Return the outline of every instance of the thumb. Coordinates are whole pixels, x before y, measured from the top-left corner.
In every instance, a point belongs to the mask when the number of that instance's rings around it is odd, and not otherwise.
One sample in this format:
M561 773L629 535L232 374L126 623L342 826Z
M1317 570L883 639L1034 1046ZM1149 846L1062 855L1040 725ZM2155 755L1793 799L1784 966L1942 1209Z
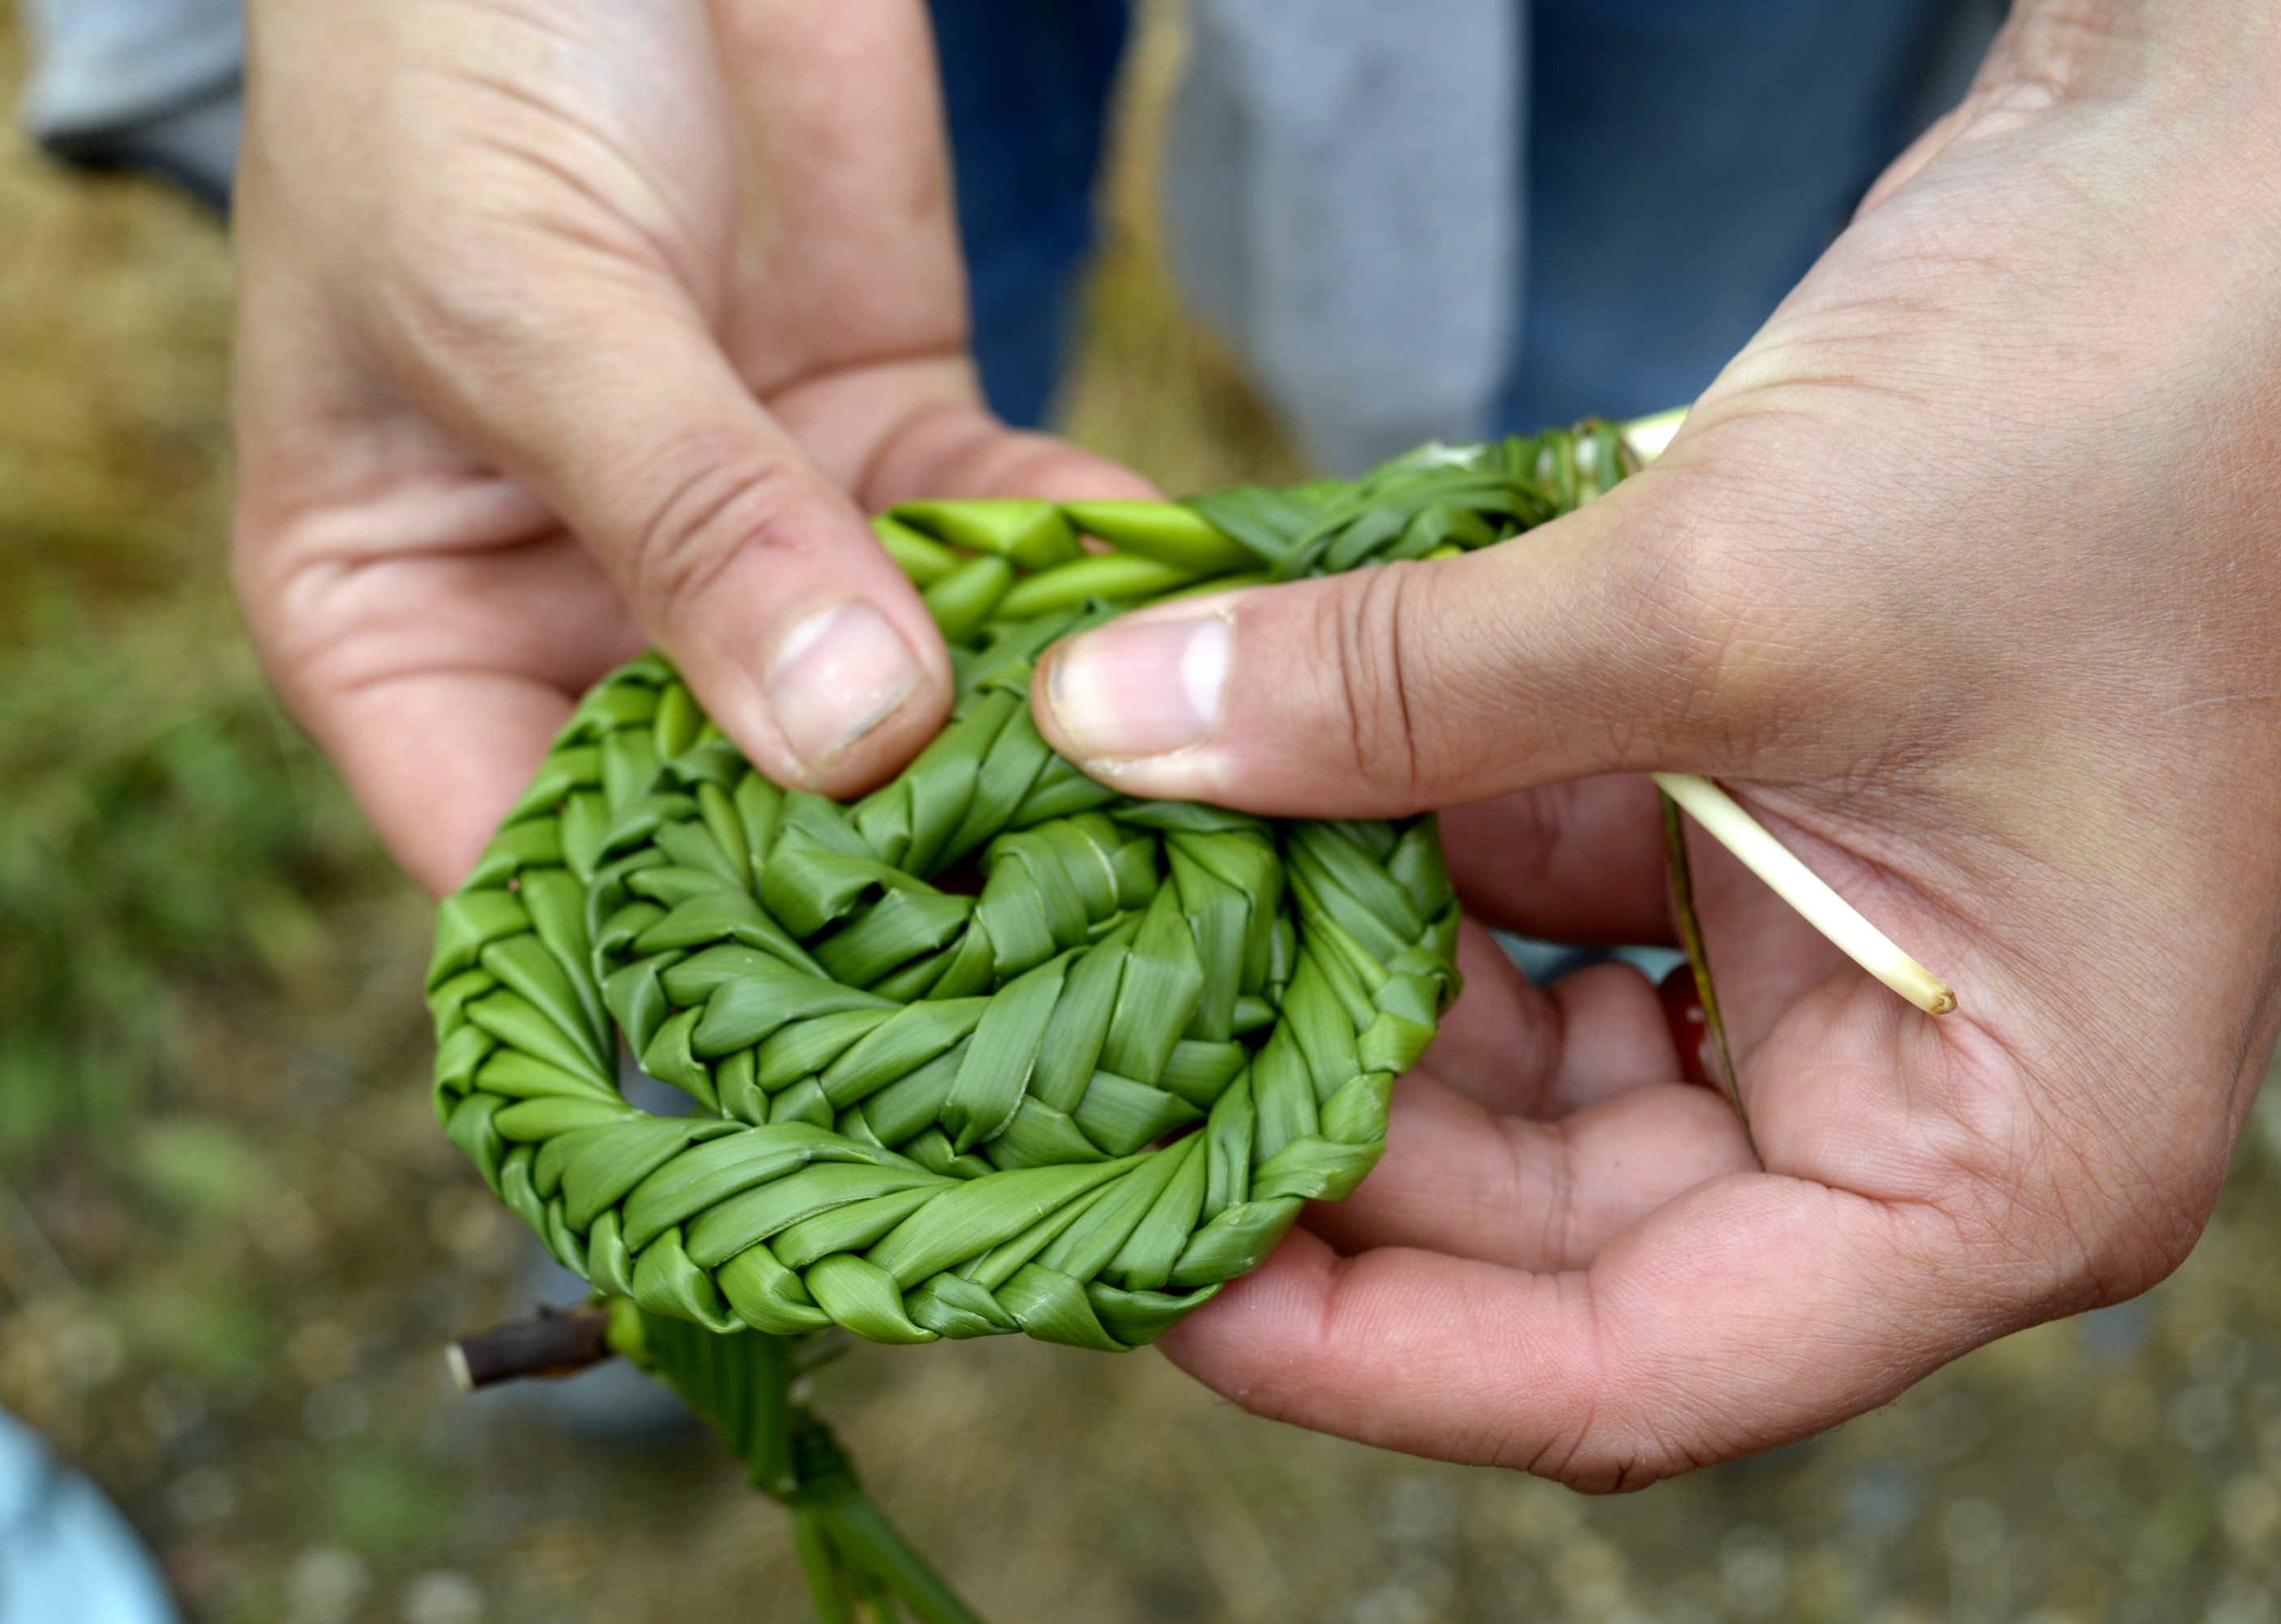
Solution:
M1666 545L1624 516L1625 501L1652 471L1578 513L1499 545L1444 561L1393 562L1327 578L1183 600L1122 617L1053 649L1034 678L1033 705L1048 741L1095 776L1136 795L1198 800L1268 815L1380 817L1452 806L1586 774L1664 766L1661 747L1689 706L1684 653L1697 636Z
M775 781L843 797L872 786L901 767L939 728L952 697L949 665L933 622L902 571L885 555L854 504L754 398L707 331L678 313L619 305L562 326L576 341L545 345L543 364L491 366L452 380L472 421L459 426L565 522L601 564L645 632L675 661L711 717Z

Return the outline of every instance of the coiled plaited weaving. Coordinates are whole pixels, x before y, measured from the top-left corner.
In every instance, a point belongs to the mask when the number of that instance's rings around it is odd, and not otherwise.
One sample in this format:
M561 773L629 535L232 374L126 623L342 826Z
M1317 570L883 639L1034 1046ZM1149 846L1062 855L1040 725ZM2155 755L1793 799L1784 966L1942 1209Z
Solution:
M1009 1332L1110 1351L1148 1342L1266 1254L1307 1201L1348 1195L1381 1153L1391 1081L1422 1051L1455 990L1456 913L1430 817L1394 824L1280 821L1118 795L1050 752L1025 700L1034 660L1053 641L1143 600L1452 553L1506 538L1604 491L1635 464L1612 429L1592 424L1466 449L1427 447L1355 482L1232 491L1181 503L912 503L877 522L883 541L920 588L952 648L959 693L947 729L896 781L847 805L778 788L754 770L655 654L618 670L588 695L464 887L442 906L428 987L439 1041L435 1102L447 1133L559 1259L604 1291L715 1331L793 1335L837 1325L875 1341L909 1342ZM617 1087L619 1035L646 1070L691 1096L692 1115L659 1117L631 1108Z

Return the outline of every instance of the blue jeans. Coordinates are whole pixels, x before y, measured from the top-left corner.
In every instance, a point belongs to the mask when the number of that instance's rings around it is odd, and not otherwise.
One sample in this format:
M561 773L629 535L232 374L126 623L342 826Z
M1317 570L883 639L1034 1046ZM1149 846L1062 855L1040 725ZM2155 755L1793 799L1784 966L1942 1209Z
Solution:
M1880 168L1953 97L2003 7L1994 0L1516 0L1530 5L1527 257L1520 323L1494 428L1526 430L1593 411L1625 415L1692 399L1812 262ZM1071 339L1077 281L1089 246L1108 101L1128 29L1127 0L931 0L943 69L962 231L971 278L974 344L991 405L1014 423L1034 426L1047 412ZM237 37L227 0L34 0L43 35L80 42L35 77L58 104L26 109L45 141L80 161L155 168L217 202L226 198L236 148L236 101L225 69ZM95 126L46 128L68 113Z
M1524 313L1495 428L1523 431L1595 411L1625 416L1690 400L1737 351L1835 235L1876 174L1955 97L2002 8L1997 0L1535 0L1531 13L1527 242ZM1109 90L1127 26L1124 0L935 0L964 244L972 276L976 352L993 407L1017 424L1039 422L1066 352L1075 283L1091 240L1093 196Z
M960 229L969 266L974 347L990 406L1011 423L1035 427L1046 414L1072 335L1078 277L1094 236L1094 189L1102 154L1107 104L1128 29L1126 0L932 0L952 142Z

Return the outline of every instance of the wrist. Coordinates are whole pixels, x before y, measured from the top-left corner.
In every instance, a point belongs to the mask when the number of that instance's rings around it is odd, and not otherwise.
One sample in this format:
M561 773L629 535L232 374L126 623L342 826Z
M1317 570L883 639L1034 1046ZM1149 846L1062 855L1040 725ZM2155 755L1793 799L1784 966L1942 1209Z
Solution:
M2186 119L2261 122L2277 115L2270 93L2281 88L2281 32L2271 0L2026 0L2017 6L1989 52L1967 102L2014 100L2032 89L2049 98L2161 109Z

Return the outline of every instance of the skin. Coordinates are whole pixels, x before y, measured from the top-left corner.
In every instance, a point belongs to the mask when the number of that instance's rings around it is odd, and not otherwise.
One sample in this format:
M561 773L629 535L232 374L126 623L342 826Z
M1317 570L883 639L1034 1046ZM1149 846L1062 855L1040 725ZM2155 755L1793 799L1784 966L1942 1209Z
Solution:
M1148 495L1136 477L1040 437L1010 433L983 409L965 350L965 312L927 19L918 0L255 0L237 223L241 265L236 574L250 630L284 699L342 769L383 838L417 881L439 894L464 874L585 686L653 642L672 654L712 715L777 780L847 796L890 777L938 727L949 704L948 663L924 606L864 529L860 512L920 495ZM772 665L800 622L851 600L873 604L905 651L909 692L850 740L800 753L768 689Z
M1895 166L1844 236L1701 400L1669 453L1610 497L1511 547L1148 612L1227 630L1226 679L1174 749L1161 706L1194 684L1112 627L1063 648L1040 674L1039 715L1058 746L1120 787L1278 813L1381 816L1441 806L1459 889L1479 920L1572 940L1668 936L1651 768L1714 774L1875 923L1958 988L1962 1010L1936 1022L1859 973L1705 841L1695 846L1698 890L1764 1172L1719 1099L1680 1078L1654 990L1618 967L1530 989L1476 932L1445 1037L1398 1090L1385 1163L1166 1341L1176 1361L1251 1409L1383 1445L1620 1489L1826 1428L1992 1336L2145 1290L2200 1234L2281 1017L2281 656L2277 656L2281 211L2261 158L2281 135L2281 27L2250 0L2027 0L1967 103ZM457 879L584 684L653 638L680 660L711 712L771 775L844 794L892 772L941 716L945 670L919 607L860 530L856 509L923 493L1136 494L1132 477L989 421L967 369L923 19L905 4L605 4L255 3L253 102L244 191L239 572L249 622L278 682L414 875L436 890ZM894 710L815 761L789 747L767 688L776 648L803 615L856 598L876 605L924 674Z
M1382 816L1445 806L1453 869L1475 917L1540 935L1667 940L1653 798L1641 769L1713 774L1886 932L1953 983L1962 1010L1936 1020L1869 980L1698 838L1708 942L1765 1172L1714 1095L1683 1087L1650 987L1618 969L1533 991L1480 946L1447 1035L1398 1088L1386 1162L1342 1210L1315 1212L1272 1259L1166 1339L1183 1367L1253 1410L1382 1445L1618 1489L1805 1435L1883 1402L1940 1364L2012 1329L2139 1293L2181 1262L2205 1224L2275 1036L2281 944L2281 562L2272 548L2281 410L2281 212L2262 156L2280 135L2281 37L2272 6L2203 3L2024 6L1964 106L1899 161L1821 261L1701 399L1666 456L1605 499L1509 547L1143 614L1149 622L1214 615L1229 639L1226 683L1191 745L1142 756L1119 742L1177 733L1149 650L1113 627L1059 649L1037 692L1053 740L1119 787L1274 813Z

